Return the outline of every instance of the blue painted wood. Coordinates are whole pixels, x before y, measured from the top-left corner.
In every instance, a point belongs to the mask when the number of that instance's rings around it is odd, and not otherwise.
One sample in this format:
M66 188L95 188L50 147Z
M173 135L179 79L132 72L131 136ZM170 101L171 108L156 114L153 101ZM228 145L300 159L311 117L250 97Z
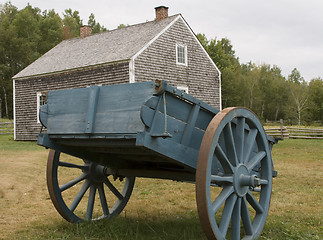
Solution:
M182 137L181 142L181 144L186 145L187 145L190 143L191 139L198 115L200 108L200 106L198 105L194 105L192 108L190 115L190 116L186 125L185 130Z
M184 166L189 168L193 174L195 171L197 163L198 150L191 148L185 146L179 143L172 141L171 138L157 138L151 137L149 133L142 132L137 134L136 142L136 146L142 146L147 148L154 152L163 156L163 157L167 157L169 162L173 162Z
M144 130L144 125L140 118L141 107L148 99L152 97L155 92L153 81L144 83L128 84L108 86L99 86L87 88L62 90L49 92L47 108L47 132L50 134L82 134L86 133L101 134L109 133L114 134L123 134L136 133ZM41 118L45 120L46 117L42 116Z
M90 91L89 96L89 100L88 109L86 117L86 120L85 133L93 133L93 129L95 118L95 114L96 116L98 102L99 96L100 87L96 86L91 86L89 90Z
M75 149L80 149L81 155L86 155L87 151L91 152L104 154L109 159L114 159L114 167L116 161L123 161L123 166L136 160L139 165L147 166L151 163L159 163L155 166L161 166L168 162L168 167L176 169L181 168L192 173L196 166L198 151L205 131L209 123L218 111L197 99L170 86L166 82L162 81L159 86L152 82L105 86L94 86L87 88L62 90L49 92L47 108L40 116L46 123L48 137L51 141L49 145L76 156L81 156L75 153ZM145 150L145 154L134 155L134 152L140 152ZM128 147L129 151L120 151L123 147ZM111 163L106 162L106 167ZM44 141L40 145L46 145Z

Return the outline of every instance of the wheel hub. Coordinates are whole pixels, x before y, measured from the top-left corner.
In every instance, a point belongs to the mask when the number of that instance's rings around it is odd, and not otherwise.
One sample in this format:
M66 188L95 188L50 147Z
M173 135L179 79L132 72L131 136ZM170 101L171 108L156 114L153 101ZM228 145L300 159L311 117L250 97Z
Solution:
M106 177L105 170L104 172L105 167L92 162L88 165L89 167L89 171L88 169L90 176L91 180L97 183L102 183Z
M254 187L260 184L260 180L258 179L256 175L250 175L250 174L247 168L244 164L240 164L236 169L234 175L233 183L234 189L236 193L239 197L243 197L248 191L250 186L251 187Z

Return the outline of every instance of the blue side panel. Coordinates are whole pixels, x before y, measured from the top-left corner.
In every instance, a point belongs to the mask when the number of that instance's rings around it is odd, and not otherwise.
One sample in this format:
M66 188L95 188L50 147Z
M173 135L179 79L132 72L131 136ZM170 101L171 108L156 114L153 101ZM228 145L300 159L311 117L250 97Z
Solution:
M136 141L136 146L145 147L149 149L158 154L164 158L168 158L168 161L181 165L186 168L191 169L192 173L195 173L197 163L198 155L198 150L185 146L179 143L173 141L169 138L158 138L150 136L148 133L143 132L137 134Z
M47 116L41 115L42 122L46 123L48 134L62 134L66 135L71 134L98 134L113 133L123 134L136 133L144 130L144 125L141 120L140 115L141 106L155 93L155 86L153 82L144 82L146 83L127 84L107 86L94 86L87 88L73 89L53 91L49 92L47 106L41 109L47 112Z
M48 93L47 106L48 115L47 126L47 132L55 134L70 133L76 134L81 132L81 130L83 134L85 130L85 119L88 108L89 94L89 88L82 88L78 89L71 89L67 90L51 91Z

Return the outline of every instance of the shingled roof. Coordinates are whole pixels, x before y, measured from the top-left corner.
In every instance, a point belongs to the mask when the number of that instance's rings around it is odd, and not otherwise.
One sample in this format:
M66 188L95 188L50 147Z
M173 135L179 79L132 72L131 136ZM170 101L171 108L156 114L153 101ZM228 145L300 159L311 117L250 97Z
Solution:
M81 68L119 61L128 60L142 49L148 44L166 28L172 24L181 14L171 16L160 21L152 21L106 32L92 35L85 38L76 38L63 41L42 56L13 77L15 79L47 74L66 71L72 69L76 69Z

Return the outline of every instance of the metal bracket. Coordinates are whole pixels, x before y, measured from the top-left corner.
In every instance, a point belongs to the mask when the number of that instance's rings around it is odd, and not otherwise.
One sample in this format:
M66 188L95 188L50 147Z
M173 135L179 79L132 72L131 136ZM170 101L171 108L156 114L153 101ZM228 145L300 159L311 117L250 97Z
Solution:
M164 132L162 133L152 133L151 136L154 137L164 137L162 138L172 137L172 135L171 134L167 132L167 120L166 103L166 96L164 91L163 93L163 102L164 118ZM158 111L158 109L155 110Z

